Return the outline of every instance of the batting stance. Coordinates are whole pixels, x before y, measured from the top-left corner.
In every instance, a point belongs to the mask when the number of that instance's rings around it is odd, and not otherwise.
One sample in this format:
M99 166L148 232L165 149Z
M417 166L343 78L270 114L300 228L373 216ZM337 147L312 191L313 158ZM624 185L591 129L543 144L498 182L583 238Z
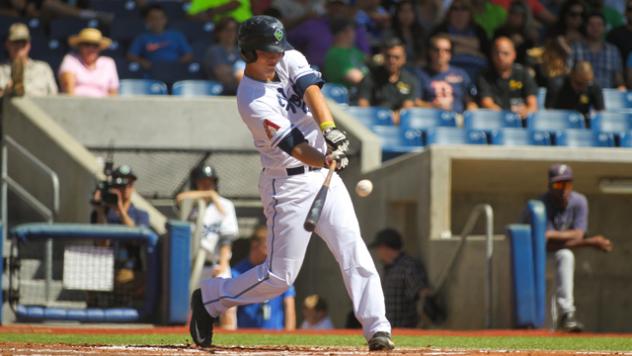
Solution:
M238 40L241 54L247 64L245 74L237 90L238 109L243 120L253 135L254 143L260 154L263 168L258 184L267 221L269 255L264 263L233 279L214 278L201 283L201 289L194 291L191 301L192 315L190 326L191 337L198 346L211 346L213 319L232 306L263 302L284 292L295 280L300 270L311 234L303 228L303 222L315 195L323 183L327 170L322 168L336 161L337 169L344 169L348 163L347 153L349 142L343 133L336 128L320 89L323 83L319 72L311 69L305 57L287 42L285 29L277 19L267 16L255 16L244 22L239 29ZM359 226L350 197L340 177L335 173L315 232L323 238L339 264L347 291L351 298L355 315L362 324L364 336L368 340L369 350L388 350L394 347L390 336L391 327L385 316L385 305L379 277L367 248L361 237Z

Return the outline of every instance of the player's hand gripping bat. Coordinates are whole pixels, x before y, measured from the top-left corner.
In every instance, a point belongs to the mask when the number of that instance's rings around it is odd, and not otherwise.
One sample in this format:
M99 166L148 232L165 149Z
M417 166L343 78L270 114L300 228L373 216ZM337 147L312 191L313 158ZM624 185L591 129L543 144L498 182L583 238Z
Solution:
M332 160L332 162L330 163L328 172L323 184L318 192L315 197L308 212L307 216L304 223L304 229L309 232L313 232L318 221L320 217L326 198L331 179L336 167L336 160Z

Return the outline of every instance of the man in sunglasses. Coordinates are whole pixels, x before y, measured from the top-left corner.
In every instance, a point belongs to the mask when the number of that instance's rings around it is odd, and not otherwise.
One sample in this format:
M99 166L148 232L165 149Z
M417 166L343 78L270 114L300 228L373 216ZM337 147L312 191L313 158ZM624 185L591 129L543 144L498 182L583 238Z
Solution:
M579 332L583 331L583 325L574 317L575 311L573 288L575 259L572 250L581 247L590 247L607 252L613 250L611 241L600 235L587 237L588 211L588 203L586 198L583 194L573 191L573 174L570 166L563 164L554 164L549 169L548 175L549 179L549 189L541 198L546 208L547 222L546 234L547 250L554 255L555 265L555 291L556 309L558 313L557 328L561 330L572 332Z
M46 62L31 59L29 55L31 47L30 36L29 30L26 24L20 23L16 23L10 26L7 38L6 37L5 47L9 55L9 61L5 63L0 64L0 96L7 94L37 96L53 95L57 94L58 90L52 70Z

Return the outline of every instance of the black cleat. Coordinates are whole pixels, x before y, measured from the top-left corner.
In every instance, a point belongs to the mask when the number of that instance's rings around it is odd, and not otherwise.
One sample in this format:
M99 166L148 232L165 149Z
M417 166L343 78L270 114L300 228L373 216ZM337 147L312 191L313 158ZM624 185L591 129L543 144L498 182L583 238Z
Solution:
M393 350L395 346L391 339L390 333L384 332L376 332L371 338L368 342L369 351L376 351Z
M210 347L212 342L213 330L213 319L206 310L203 303L200 289L196 289L192 294L191 299L191 308L192 314L190 324L189 326L190 334L195 344L201 347Z
M575 318L573 312L562 315L560 319L559 324L559 329L564 331L571 332L582 332L584 328L583 324L576 319Z

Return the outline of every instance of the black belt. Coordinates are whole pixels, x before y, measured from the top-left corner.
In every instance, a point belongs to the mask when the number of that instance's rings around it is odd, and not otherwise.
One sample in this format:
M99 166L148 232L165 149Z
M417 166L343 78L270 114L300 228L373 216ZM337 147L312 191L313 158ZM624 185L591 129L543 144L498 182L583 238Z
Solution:
M303 174L309 171L316 171L321 169L317 167L298 166L300 167L298 167L286 168L286 172L288 176L292 176L296 175Z

